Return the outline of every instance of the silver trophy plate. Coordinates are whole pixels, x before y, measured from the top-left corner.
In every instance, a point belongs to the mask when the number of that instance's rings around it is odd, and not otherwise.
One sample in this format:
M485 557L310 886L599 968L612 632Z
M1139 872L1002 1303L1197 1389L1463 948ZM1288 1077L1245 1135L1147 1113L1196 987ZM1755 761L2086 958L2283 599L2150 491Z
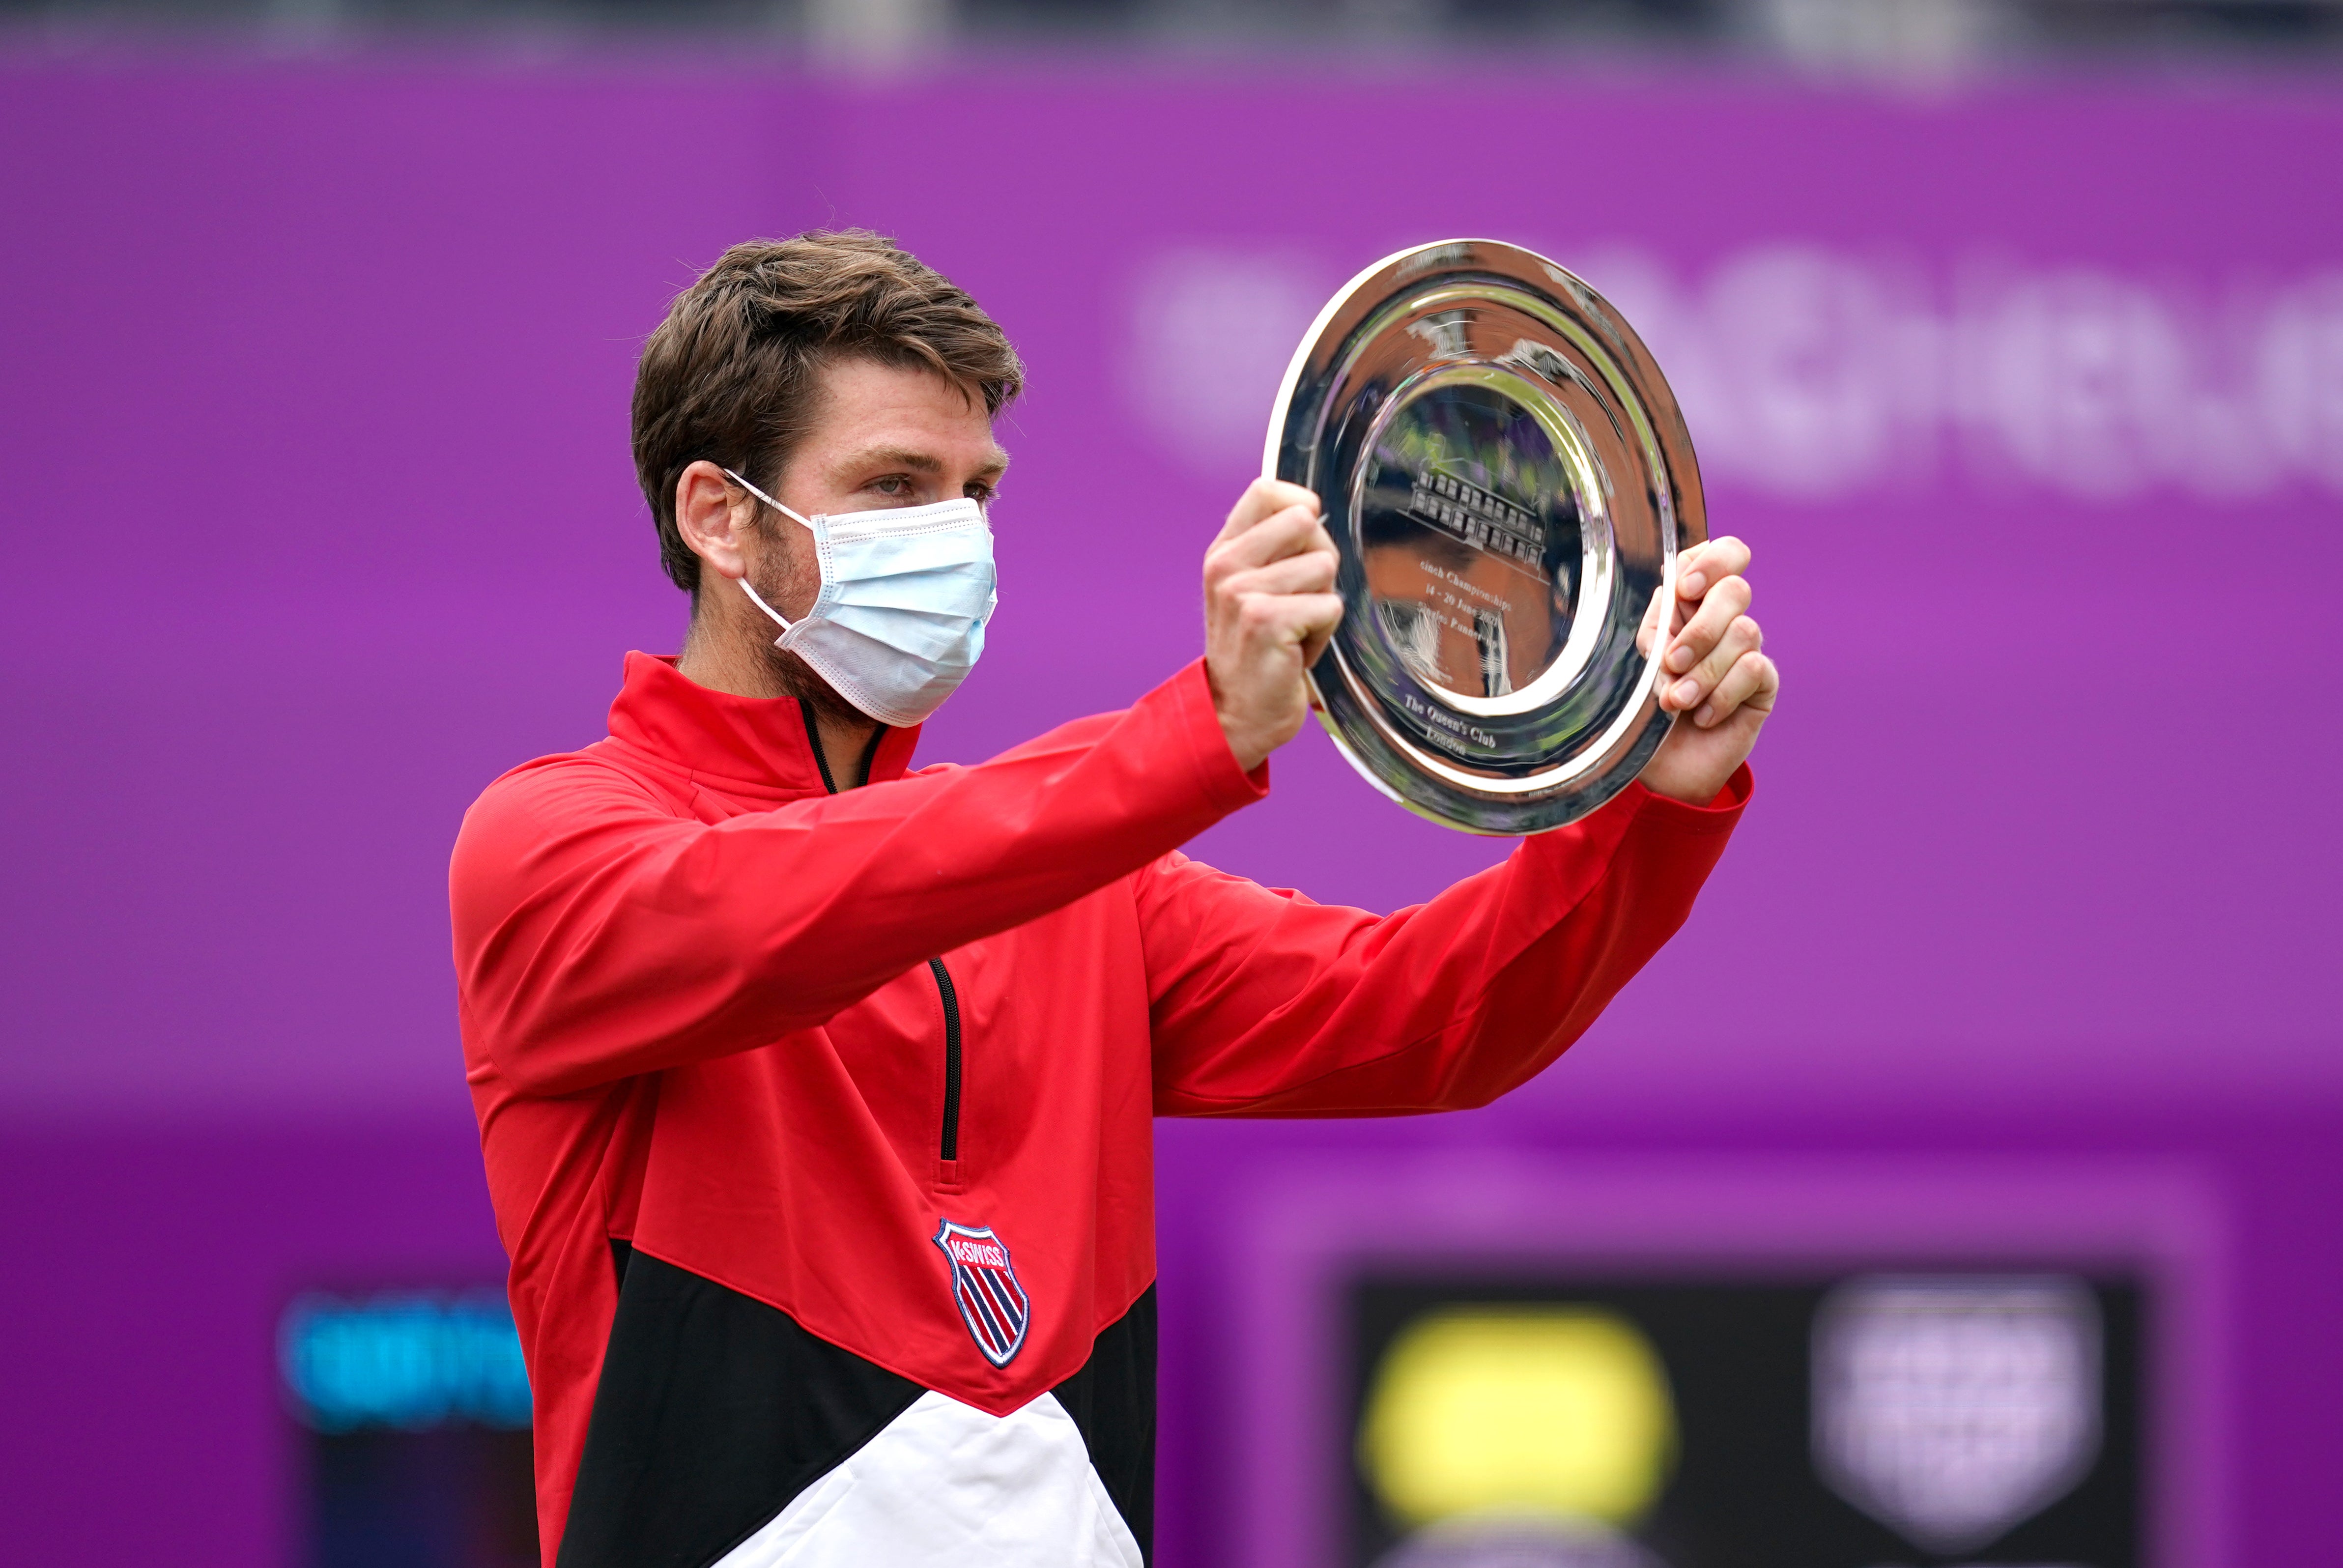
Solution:
M1639 652L1637 632L1654 606L1673 602L1679 550L1706 538L1702 490L1690 440L1674 397L1644 345L1608 303L1574 276L1537 254L1493 240L1457 239L1403 250L1360 273L1323 308L1290 365L1270 423L1264 472L1316 492L1340 553L1343 621L1312 675L1315 708L1338 747L1373 784L1412 810L1463 831L1519 836L1561 826L1591 813L1633 781L1672 722L1656 706L1658 643Z

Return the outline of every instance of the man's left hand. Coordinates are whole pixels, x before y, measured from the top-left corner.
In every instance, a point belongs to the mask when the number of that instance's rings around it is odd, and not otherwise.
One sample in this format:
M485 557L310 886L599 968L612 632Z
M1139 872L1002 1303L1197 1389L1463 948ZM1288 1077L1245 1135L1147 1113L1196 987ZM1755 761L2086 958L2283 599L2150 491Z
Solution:
M1677 588L1660 677L1660 708L1664 714L1683 715L1638 778L1654 792L1702 806L1715 799L1751 751L1775 703L1780 680L1775 664L1762 653L1761 629L1747 613L1753 595L1744 574L1752 558L1747 546L1729 535L1692 548L1678 558ZM1639 635L1639 649L1648 652L1662 607L1655 602Z

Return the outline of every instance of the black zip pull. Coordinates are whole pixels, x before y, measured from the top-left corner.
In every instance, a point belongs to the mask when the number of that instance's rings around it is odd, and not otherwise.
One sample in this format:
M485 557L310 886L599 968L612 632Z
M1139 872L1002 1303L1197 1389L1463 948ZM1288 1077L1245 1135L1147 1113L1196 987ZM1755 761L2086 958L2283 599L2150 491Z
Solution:
M940 959L932 959L928 961L940 994L945 1022L945 1087L939 1158L947 1162L958 1160L962 1070L961 1024L955 990L949 972Z

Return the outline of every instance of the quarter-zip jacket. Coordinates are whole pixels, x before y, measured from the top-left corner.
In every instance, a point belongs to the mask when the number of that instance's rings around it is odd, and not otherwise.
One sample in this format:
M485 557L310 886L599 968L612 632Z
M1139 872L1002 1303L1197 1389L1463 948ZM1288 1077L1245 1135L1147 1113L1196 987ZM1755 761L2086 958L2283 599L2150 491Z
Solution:
M539 1524L547 1563L749 1567L839 1563L1140 1563L1151 1533L1154 1358L1151 1116L1388 1115L1482 1105L1548 1066L1682 921L1749 794L1745 769L1705 809L1640 788L1420 906L1381 917L1262 888L1178 854L1181 842L1266 792L1267 771L1241 772L1222 735L1200 661L1122 711L1074 721L981 765L908 770L917 730L880 729L862 763L868 787L835 790L799 704L729 697L635 653L602 741L508 772L467 813L450 868L454 948L466 1060L535 1401Z

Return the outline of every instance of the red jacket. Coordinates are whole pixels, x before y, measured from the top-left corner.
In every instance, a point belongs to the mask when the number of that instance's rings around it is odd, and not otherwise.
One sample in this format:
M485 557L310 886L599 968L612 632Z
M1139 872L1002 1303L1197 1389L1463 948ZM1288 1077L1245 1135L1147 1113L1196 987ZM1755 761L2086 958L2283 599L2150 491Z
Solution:
M739 699L698 687L663 660L632 653L604 741L516 768L467 813L450 868L454 947L466 1060L535 1400L540 1522L548 1563L558 1553L589 1436L615 1455L618 1393L600 1388L630 1257L793 1333L791 1355L850 1352L878 1383L1006 1416L1073 1379L1153 1282L1151 1116L1386 1115L1483 1105L1549 1065L1682 922L1748 796L1745 770L1705 809L1634 788L1579 825L1523 840L1505 863L1390 917L1325 906L1192 862L1176 847L1267 789L1266 771L1241 773L1218 726L1200 662L1121 711L1074 721L981 765L908 770L917 730L880 730L864 764L870 786L834 793L798 704ZM632 1454L611 1516L649 1517L652 1462ZM628 1397L673 1404L683 1372L628 1370ZM562 1561L623 1560L628 1549L578 1547ZM674 1322L642 1341L657 1362Z

